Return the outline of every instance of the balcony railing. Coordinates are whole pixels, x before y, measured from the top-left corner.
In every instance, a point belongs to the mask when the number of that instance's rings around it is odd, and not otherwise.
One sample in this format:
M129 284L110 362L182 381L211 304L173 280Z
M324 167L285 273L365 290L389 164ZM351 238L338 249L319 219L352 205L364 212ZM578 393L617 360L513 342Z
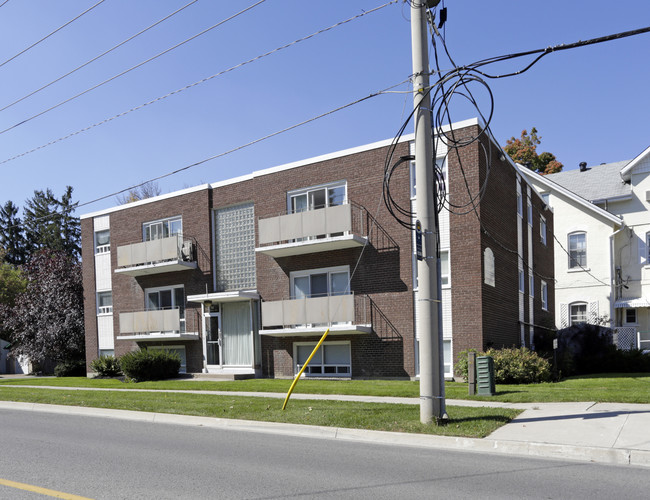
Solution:
M346 294L318 297L262 302L262 329L259 334L282 336L320 332L329 327L332 334L341 333L367 333L371 332L369 303L366 296Z
M282 215L258 220L258 236L259 246L255 251L277 257L327 251L364 245L367 239L368 229L368 219L366 209L353 203L335 206Z
M198 333L187 333L185 328L186 322L184 315L178 307L165 309L128 312L121 312L119 315L119 333L118 340L156 340L168 338L198 338Z
M188 239L184 240L178 234L170 237L124 245L117 248L117 268L115 272L135 276L193 269L197 267L194 242Z
M643 350L650 350L650 332L637 332L637 345L638 349Z

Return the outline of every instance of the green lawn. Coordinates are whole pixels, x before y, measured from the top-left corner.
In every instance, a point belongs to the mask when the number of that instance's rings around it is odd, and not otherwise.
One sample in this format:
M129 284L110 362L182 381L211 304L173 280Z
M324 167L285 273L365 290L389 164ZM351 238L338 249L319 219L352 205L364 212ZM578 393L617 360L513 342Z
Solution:
M364 429L470 437L484 437L519 414L520 410L489 408L448 407L449 421L446 426L422 425L419 421L419 405L413 405L307 400L290 400L286 410L282 411L282 399L273 398L165 393L89 391L79 390L75 391L0 387L0 400L105 408L214 417Z
M450 382L446 384L446 398L451 399L471 399L508 402L559 402L582 401L637 403L650 403L650 373L641 374L601 374L593 376L573 377L557 383L518 385L496 385L497 393L495 397L469 397L466 384ZM255 379L236 381L193 381L185 379L155 382L125 383L111 379L61 378L29 378L23 379L0 379L0 385L5 384L142 389L201 390L271 392L287 393L291 380L263 379ZM294 393L333 394L414 397L419 397L419 383L410 381L361 380L300 380L296 386Z

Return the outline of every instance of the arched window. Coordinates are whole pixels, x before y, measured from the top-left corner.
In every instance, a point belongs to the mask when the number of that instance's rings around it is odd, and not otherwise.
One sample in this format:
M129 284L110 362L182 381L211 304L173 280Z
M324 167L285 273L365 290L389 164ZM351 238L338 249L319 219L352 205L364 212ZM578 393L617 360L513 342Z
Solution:
M570 325L573 325L587 322L587 302L574 302L569 305L570 319Z

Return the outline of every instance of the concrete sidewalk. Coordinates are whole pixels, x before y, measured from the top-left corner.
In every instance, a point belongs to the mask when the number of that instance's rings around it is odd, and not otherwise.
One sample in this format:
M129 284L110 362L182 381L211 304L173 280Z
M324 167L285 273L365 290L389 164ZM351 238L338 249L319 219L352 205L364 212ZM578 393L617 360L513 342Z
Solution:
M610 464L650 467L650 405L614 403L581 402L577 403L506 403L487 401L450 400L447 406L478 406L516 408L525 410L518 417L483 439L449 437L275 423L246 421L177 415L23 403L0 402L0 408L55 412L163 423L193 425L326 438L424 447L511 454L569 460L579 460ZM419 404L419 398L405 398L332 395L293 394L292 399L338 400L403 404ZM219 391L158 391L134 389L96 389L34 386L40 388L67 390L90 390L198 393L197 394L284 398L286 394Z

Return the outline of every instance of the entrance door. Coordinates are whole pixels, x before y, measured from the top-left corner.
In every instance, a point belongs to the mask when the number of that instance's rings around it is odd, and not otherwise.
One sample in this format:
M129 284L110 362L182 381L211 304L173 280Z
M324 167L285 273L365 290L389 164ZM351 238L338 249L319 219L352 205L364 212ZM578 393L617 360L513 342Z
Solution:
M222 363L220 345L221 347L221 336L220 313L206 313L205 315L207 331L206 338L206 345L207 353L206 351L207 365L221 365Z

